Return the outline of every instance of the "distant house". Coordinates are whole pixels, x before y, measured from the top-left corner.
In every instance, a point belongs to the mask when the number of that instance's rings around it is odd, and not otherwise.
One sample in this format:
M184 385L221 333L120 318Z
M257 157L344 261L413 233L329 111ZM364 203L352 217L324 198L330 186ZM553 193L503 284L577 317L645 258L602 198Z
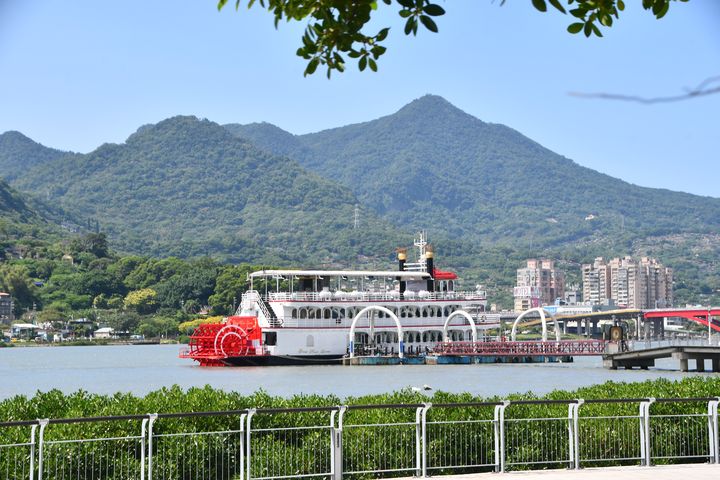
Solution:
M104 327L98 329L94 331L94 337L97 339L106 339L113 338L114 336L114 329L110 327Z
M41 328L37 325L26 323L16 323L11 326L11 337L19 339L30 340L35 338L39 329Z
M83 337L88 338L93 335L92 334L95 328L95 324L92 320L85 318L81 318L77 319L73 319L68 322L68 332L67 336L74 338L79 338Z

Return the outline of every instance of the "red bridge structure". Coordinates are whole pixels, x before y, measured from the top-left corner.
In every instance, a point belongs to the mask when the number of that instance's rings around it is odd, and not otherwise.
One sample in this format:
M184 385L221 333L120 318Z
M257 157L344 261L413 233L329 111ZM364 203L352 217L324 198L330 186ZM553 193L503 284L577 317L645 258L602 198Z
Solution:
M702 308L699 307L695 308L674 308L647 310L642 313L645 320L654 319L660 319L668 317L684 318L691 321L707 326L716 331L720 332L720 307L714 307Z

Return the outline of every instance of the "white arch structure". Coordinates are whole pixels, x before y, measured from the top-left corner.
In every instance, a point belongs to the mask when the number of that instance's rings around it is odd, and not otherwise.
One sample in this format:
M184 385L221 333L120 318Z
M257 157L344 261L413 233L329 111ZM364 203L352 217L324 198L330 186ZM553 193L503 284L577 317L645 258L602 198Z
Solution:
M457 316L462 316L467 319L470 323L472 328L471 332L472 336L472 342L477 342L477 328L476 324L474 320L469 313L463 310L456 310L448 316L444 324L443 331L443 341L448 343L449 339L448 330L450 321Z
M370 311L379 311L383 312L393 319L397 327L398 337L398 350L400 359L404 357L404 346L402 326L397 316L389 309L381 306L368 306L359 311L354 317L351 324L349 335L349 353L350 357L354 357L354 339L356 324L360 317ZM369 321L371 330L374 328L374 319L370 317Z
M551 316L554 326L554 330L556 341L561 341L561 336L557 321L555 317L552 313L546 311L540 307L536 308L532 308L520 314L515 320L512 327L511 336L511 341L516 341L516 332L517 326L521 319L532 313L539 313L542 326L542 340L547 342L548 333L547 329L546 314Z

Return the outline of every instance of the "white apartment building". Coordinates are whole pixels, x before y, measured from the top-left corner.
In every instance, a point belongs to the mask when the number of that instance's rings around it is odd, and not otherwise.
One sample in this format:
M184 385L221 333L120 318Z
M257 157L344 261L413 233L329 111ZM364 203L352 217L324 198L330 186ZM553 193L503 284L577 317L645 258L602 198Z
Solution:
M585 302L591 304L599 304L611 299L619 307L646 309L670 306L673 302L672 289L672 270L663 266L655 258L643 257L637 260L627 256L622 258L615 258L607 262L602 257L596 258L593 264L586 264L582 266L583 296Z

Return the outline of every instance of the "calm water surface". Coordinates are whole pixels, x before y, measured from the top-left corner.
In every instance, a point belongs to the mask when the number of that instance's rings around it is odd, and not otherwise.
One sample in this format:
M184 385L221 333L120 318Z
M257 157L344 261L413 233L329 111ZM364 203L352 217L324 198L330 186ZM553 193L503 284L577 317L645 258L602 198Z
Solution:
M0 348L0 399L54 389L71 392L81 389L95 393L131 392L140 395L164 386L179 385L184 388L210 385L217 388L250 393L261 388L273 395L288 396L301 393L334 394L343 397L388 392L412 386L430 385L435 390L471 393L486 396L531 391L541 394L557 388L569 389L601 383L609 380L631 382L657 378L680 379L689 375L720 375L708 373L682 373L672 370L678 368L677 362L668 361L658 362L658 368L647 371L605 370L599 357L581 357L571 364L450 365L351 366L313 366L234 368L200 368L191 361L178 359L179 345L151 345L143 346L56 347Z

